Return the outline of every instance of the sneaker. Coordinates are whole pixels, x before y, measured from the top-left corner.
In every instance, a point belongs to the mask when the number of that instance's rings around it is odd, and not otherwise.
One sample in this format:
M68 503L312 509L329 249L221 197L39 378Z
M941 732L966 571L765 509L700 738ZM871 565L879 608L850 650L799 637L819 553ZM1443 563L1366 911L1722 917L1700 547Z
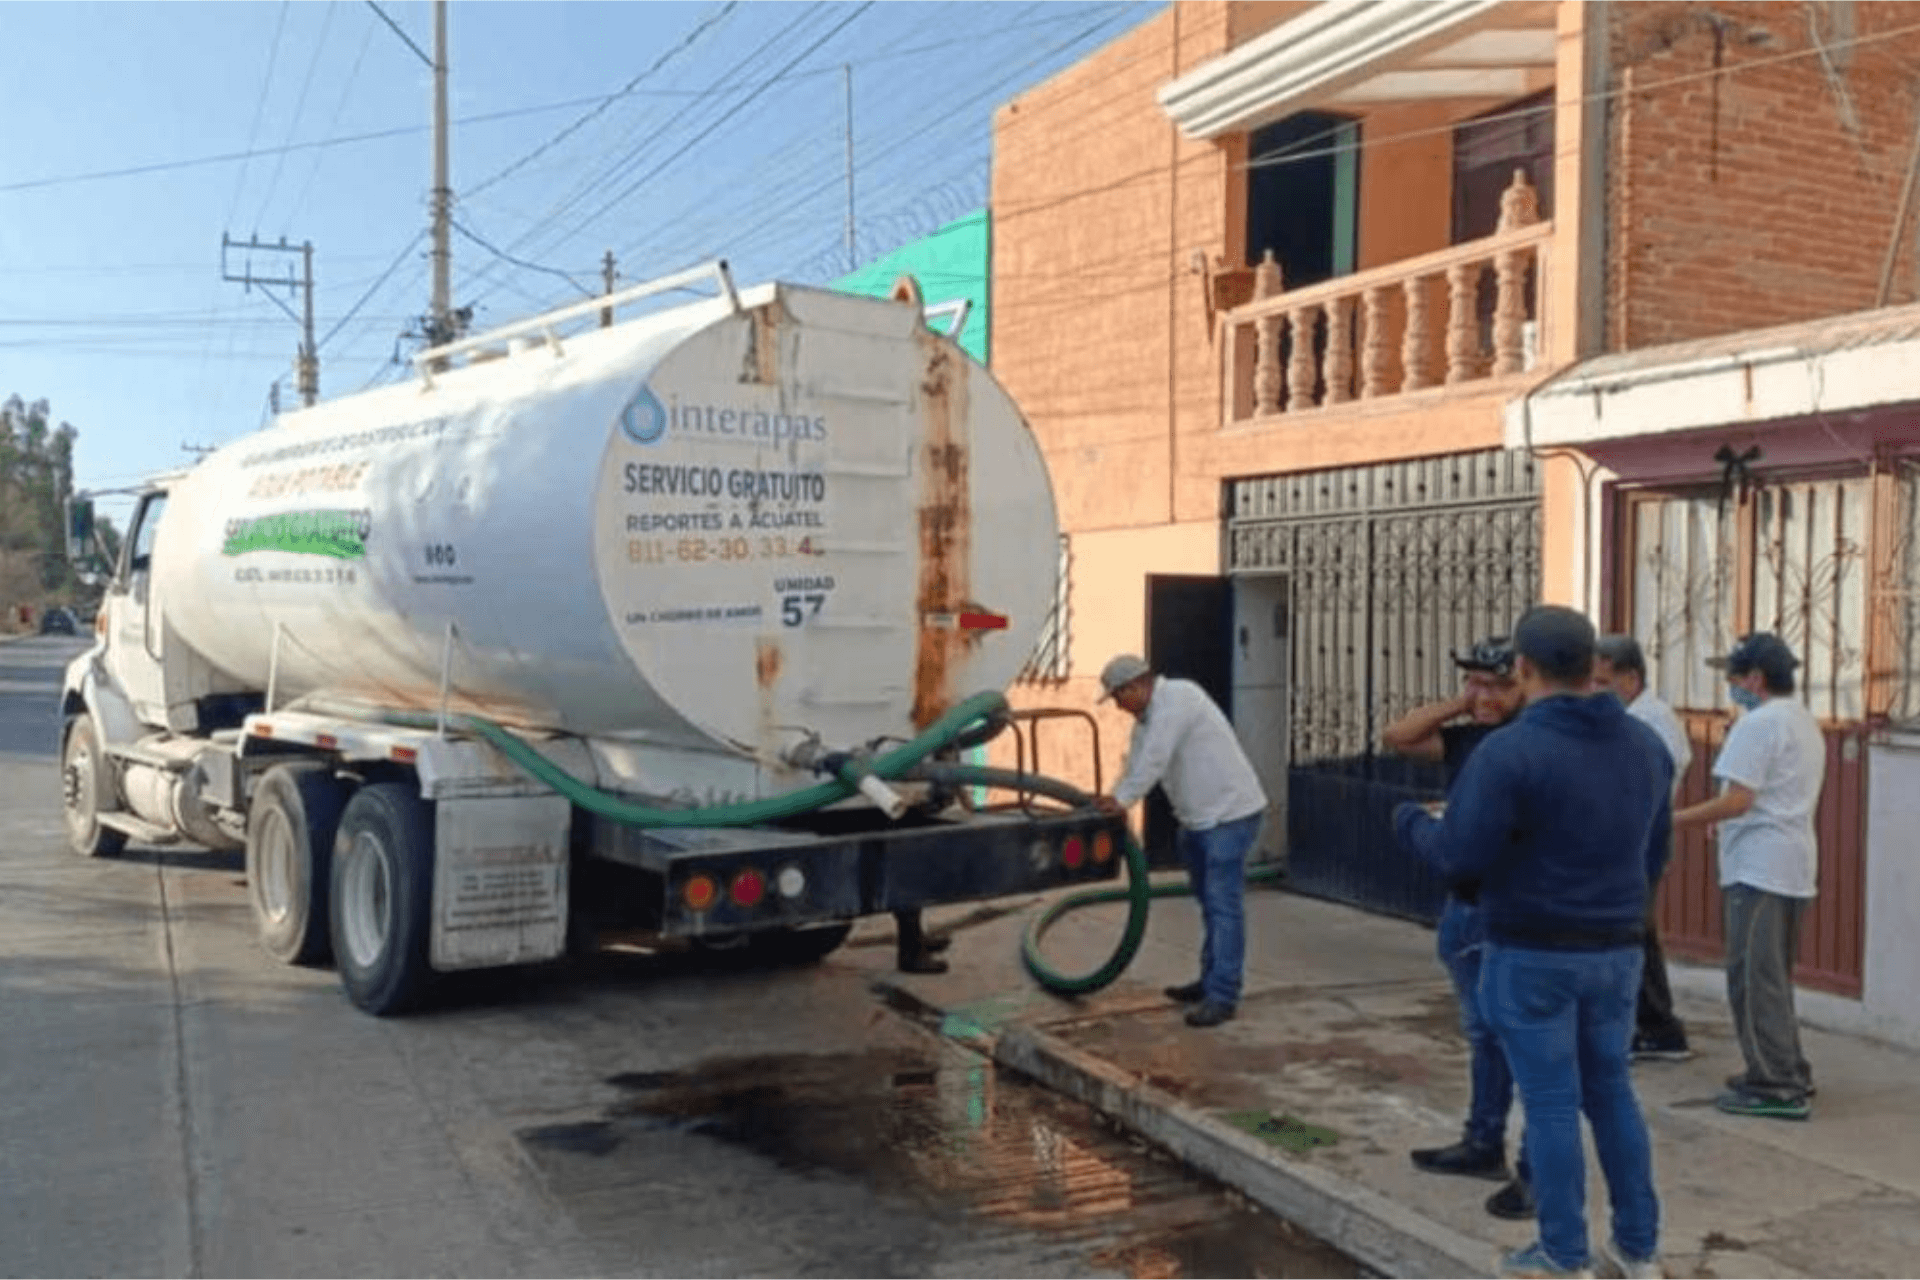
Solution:
M1631 1044L1631 1058L1635 1061L1660 1061L1681 1062L1689 1060L1695 1055L1684 1039L1660 1039L1636 1035Z
M1747 1075L1742 1072L1733 1074L1726 1078L1725 1085L1728 1090L1739 1092L1747 1091ZM1817 1095L1817 1087L1810 1080L1804 1091L1804 1097L1810 1101Z
M1505 1254L1500 1261L1498 1274L1502 1277L1541 1278L1577 1277L1591 1278L1596 1274L1587 1263L1573 1268L1563 1268L1554 1263L1546 1253L1540 1242L1536 1241L1525 1248Z
M1805 1098L1792 1100L1769 1097L1733 1088L1715 1098L1716 1109L1732 1115L1805 1121L1810 1117L1811 1109Z
M1657 1256L1644 1259L1635 1259L1626 1254L1615 1241L1610 1240L1603 1248L1603 1257L1611 1273L1625 1280L1664 1280L1666 1272Z
M1491 1215L1504 1220L1517 1221L1534 1218L1536 1211L1536 1204L1526 1184L1515 1178L1485 1201L1485 1209Z
M1234 1018L1236 1011L1234 1006L1211 1000L1204 1000L1188 1011L1184 1019L1189 1026L1204 1028L1216 1026Z
M1201 982L1197 981L1182 985L1172 986L1164 988L1164 994L1170 1001L1183 1004L1201 1002L1204 998L1204 987Z
M1477 1177L1500 1181L1507 1180L1509 1176L1502 1147L1476 1144L1464 1140L1448 1147L1413 1150L1411 1154L1412 1163L1423 1172Z

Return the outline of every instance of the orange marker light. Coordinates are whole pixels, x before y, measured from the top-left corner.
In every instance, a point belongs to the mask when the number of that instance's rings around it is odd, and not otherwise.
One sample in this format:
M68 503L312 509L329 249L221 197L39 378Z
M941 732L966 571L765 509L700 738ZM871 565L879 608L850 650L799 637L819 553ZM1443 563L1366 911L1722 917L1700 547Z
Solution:
M1095 832L1092 841L1092 854L1094 862L1100 865L1104 865L1111 861L1114 855L1114 842L1110 833L1105 831Z
M683 886L683 899L688 908L696 912L705 912L715 904L719 895L719 886L712 876L702 873L697 873L687 879Z

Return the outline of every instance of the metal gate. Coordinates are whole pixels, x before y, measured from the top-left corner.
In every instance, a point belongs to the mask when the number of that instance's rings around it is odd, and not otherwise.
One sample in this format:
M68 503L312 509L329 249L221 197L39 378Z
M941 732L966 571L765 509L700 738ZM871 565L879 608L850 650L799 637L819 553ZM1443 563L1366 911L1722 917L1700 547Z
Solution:
M1288 880L1304 892L1414 919L1433 920L1445 892L1437 877L1397 847L1390 812L1399 800L1431 797L1441 789L1439 769L1379 753L1379 730L1413 707L1455 695L1460 681L1448 653L1490 633L1504 633L1539 594L1540 484L1532 458L1523 451L1490 451L1382 465L1230 481L1228 570L1236 575L1277 574L1287 578L1289 679Z

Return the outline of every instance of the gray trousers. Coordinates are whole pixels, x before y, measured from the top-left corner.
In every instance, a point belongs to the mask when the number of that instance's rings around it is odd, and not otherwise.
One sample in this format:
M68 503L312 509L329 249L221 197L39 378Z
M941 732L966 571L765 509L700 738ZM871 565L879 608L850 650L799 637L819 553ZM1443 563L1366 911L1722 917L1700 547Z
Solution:
M1810 1067L1802 1052L1791 975L1808 900L1788 897L1741 883L1723 887L1723 917L1726 945L1726 978L1734 1025L1745 1062L1744 1090L1758 1095L1787 1101L1803 1101L1812 1082Z

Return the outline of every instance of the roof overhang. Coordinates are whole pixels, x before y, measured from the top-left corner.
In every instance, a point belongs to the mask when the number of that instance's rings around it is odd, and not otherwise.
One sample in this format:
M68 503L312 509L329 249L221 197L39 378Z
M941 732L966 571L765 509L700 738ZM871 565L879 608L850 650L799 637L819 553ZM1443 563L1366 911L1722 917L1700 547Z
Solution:
M1396 0L1324 0L1313 9L1165 84L1156 96L1166 112L1187 137L1207 139L1260 127L1310 107L1328 109L1447 98L1509 98L1535 91L1552 84L1558 43L1552 4L1498 0L1433 0L1421 4Z
M1920 404L1920 306L1910 306L1598 358L1572 368L1508 406L1504 431L1510 447L1591 446L1717 427L1865 413L1878 409Z

